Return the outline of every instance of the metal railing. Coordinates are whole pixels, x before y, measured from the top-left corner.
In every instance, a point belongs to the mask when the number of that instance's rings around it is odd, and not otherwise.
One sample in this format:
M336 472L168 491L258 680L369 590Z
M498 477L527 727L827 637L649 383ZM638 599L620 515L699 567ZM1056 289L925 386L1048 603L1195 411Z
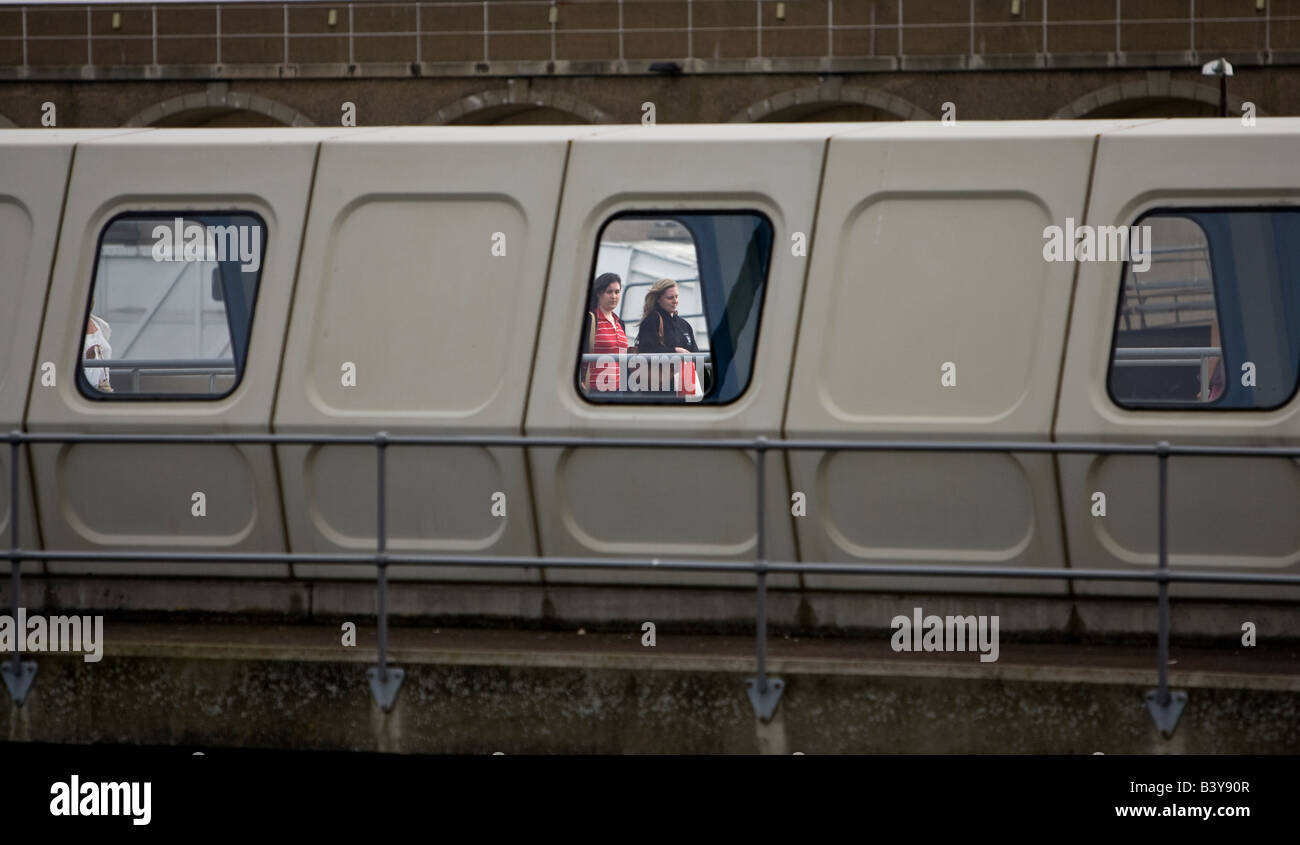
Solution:
M178 375L207 376L209 380L209 392L216 393L215 379L219 375L236 375L234 361L230 359L82 359L82 369L104 369L129 372L132 392L140 393L140 375L143 370L155 375L173 376Z
M1114 350L1115 366L1139 366L1184 365L1202 362L1208 358L1219 357L1222 353L1221 348L1216 346L1204 347L1121 347Z
M1173 572L1168 569L1168 462L1171 456L1211 456L1300 458L1300 448L1172 445L1163 441L1152 445L1015 441L926 441L769 439L765 437L723 439L440 435L199 434L53 433L10 431L9 435L11 600L15 620L20 609L22 561L94 561L116 563L195 562L373 564L376 568L378 654L376 665L367 672L373 696L384 710L390 710L403 678L403 670L387 665L387 571L390 566L548 567L566 569L753 573L756 580L756 675L745 682L757 717L770 720L784 688L783 680L767 676L766 579L769 573L943 577L979 577L1156 582L1158 610L1157 687L1146 694L1146 705L1162 734L1171 736L1186 701L1186 693L1168 690L1169 618L1168 585L1172 582L1227 583L1300 586L1300 576L1217 571ZM1158 568L1153 572L1128 570L768 561L765 516L766 455L770 451L861 451L1127 455L1156 457L1158 474ZM449 447L720 449L753 452L756 458L755 493L756 540L754 561L682 560L426 554L394 554L387 552L387 449L404 446ZM24 444L356 445L376 448L376 547L373 553L319 553L48 550L26 549L20 545L19 468ZM22 661L18 650L0 670L15 702L21 704L36 674L35 661Z
M1148 315L1173 314L1175 324L1185 323L1184 314L1195 315L1197 320L1207 320L1206 312L1215 312L1215 290L1210 276L1211 270L1208 242L1195 244L1152 248L1149 243L1150 267L1147 272L1137 273L1131 263L1125 278L1124 301L1121 311L1127 329L1132 329L1133 316L1138 318L1140 328L1154 328L1148 322ZM1151 273L1157 265L1193 265L1192 278L1165 278L1165 273ZM1143 281L1149 275L1157 276L1158 281ZM1187 296L1200 297L1188 301ZM1171 325L1163 322L1160 326Z
M1136 367L1199 366L1199 383L1198 400L1209 401L1211 393L1211 361L1222 357L1222 348L1215 346L1202 347L1121 347L1114 350L1113 367Z
M701 11L723 3L735 10L736 0L686 0L684 21L664 10L662 26L628 26L624 7L633 5L643 14L657 4L646 0L608 0L572 5L545 0L472 0L432 3L343 0L337 2L234 2L161 5L165 13L195 9L214 12L215 27L201 32L159 31L157 4L113 5L113 13L149 12L149 31L126 34L118 29L96 30L93 13L97 2L68 5L5 4L0 10L17 8L21 19L18 34L0 36L0 42L21 42L21 67L29 67L31 46L60 41L88 67L96 64L96 43L149 42L153 66L158 66L159 43L211 39L216 65L234 65L222 44L255 39L276 44L275 64L340 63L346 51L346 65L355 66L358 45L374 39L388 39L382 64L436 65L449 59L427 53L424 36L453 36L475 46L474 62L537 61L536 52L524 53L505 45L526 35L548 40L550 62L568 60L626 62L626 39L641 36L675 36L685 44L685 52L662 55L660 59L710 60L709 36L746 41L728 44L727 55L746 61L789 58L908 58L907 37L942 31L941 41L914 46L912 56L1044 55L1055 53L1112 55L1125 53L1125 33L1158 26L1163 34L1185 32L1187 37L1172 36L1160 49L1173 54L1244 49L1237 42L1215 42L1217 32L1236 33L1242 24L1262 25L1262 40L1246 49L1271 53L1273 21L1289 29L1300 15L1273 15L1271 1L1258 11L1243 1L1244 14L1230 16L1201 14L1194 0L1185 0L1186 14L1143 18L1140 4L1115 0L1113 15L1081 19L1076 4L1047 0L1025 2L1021 14L1010 14L1010 4L998 6L995 19L980 19L974 0L948 21L933 21L934 11L920 0L898 0L896 16L877 19L874 5L866 22L860 22L852 0L788 0L784 4L787 19L776 19L775 3L765 0L746 0L753 7L724 22L714 12L701 20ZM1089 50L1052 50L1052 37L1112 27L1115 35ZM571 36L607 36L610 45L606 56L564 55L561 38ZM57 15L84 31L52 35L35 33L29 19L36 13ZM278 10L277 25L232 24L231 11L245 12L252 5ZM366 14L388 11L402 24L357 30L356 11ZM1025 33L1013 49L988 49L981 36L1011 30ZM574 15L592 16L603 7L614 26L567 26ZM863 47L836 55L836 34L862 35ZM795 42L818 46L773 48L773 36L810 35ZM294 54L294 43L308 41L328 46L315 56ZM429 17L449 14L474 25L439 26ZM320 14L316 30L301 23L304 11ZM391 38L413 39L405 52L393 52ZM524 16L532 16L535 26L520 26ZM919 9L927 20L908 20ZM961 43L963 49L942 48L944 43ZM493 46L494 36L507 41Z

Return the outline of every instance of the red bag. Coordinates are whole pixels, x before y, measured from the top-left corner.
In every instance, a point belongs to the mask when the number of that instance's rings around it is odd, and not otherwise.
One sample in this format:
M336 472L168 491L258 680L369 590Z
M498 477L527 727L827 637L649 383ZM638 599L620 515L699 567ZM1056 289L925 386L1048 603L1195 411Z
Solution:
M700 401L704 396L702 384L697 376L697 368L695 359L689 358L683 360L680 371L675 378L676 383L675 387L677 395L685 398L689 402Z

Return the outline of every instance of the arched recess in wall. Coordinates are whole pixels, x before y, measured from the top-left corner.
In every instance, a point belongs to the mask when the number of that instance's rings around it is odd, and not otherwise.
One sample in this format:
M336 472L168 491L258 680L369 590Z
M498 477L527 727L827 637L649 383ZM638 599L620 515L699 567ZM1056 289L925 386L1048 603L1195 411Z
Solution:
M754 103L731 118L731 122L817 122L840 121L914 120L935 119L932 115L914 104L897 96L872 88L844 85L837 79L830 79L817 85L785 91Z
M1217 85L1209 85L1183 80L1172 80L1167 73L1150 73L1146 79L1114 84L1101 88L1075 100L1056 112L1052 117L1056 119L1096 119L1190 117L1219 117L1219 91ZM1233 95L1231 81L1229 81L1228 116L1240 116L1243 98ZM1257 109L1256 114L1262 116L1264 112Z
M535 125L612 123L613 119L611 115L589 103L566 94L543 91L527 91L518 86L511 85L504 88L489 90L461 98L439 109L421 123L428 125Z
M175 97L150 106L128 120L124 126L181 127L247 127L314 126L314 122L301 112L263 96L230 91L228 83L212 83L202 92Z

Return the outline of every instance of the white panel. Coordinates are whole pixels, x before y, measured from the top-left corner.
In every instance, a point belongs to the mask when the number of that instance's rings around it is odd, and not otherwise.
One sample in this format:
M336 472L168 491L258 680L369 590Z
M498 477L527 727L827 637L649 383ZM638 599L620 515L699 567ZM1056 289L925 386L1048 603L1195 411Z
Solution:
M574 142L559 223L528 411L527 432L539 435L582 433L590 435L712 437L779 435L807 258L791 254L792 234L811 234L826 139L848 125L817 125L636 127ZM574 384L575 353L582 329L593 261L602 225L619 212L687 211L760 211L774 225L773 249L751 383L739 398L727 405L625 406L592 404L580 397ZM750 560L756 555L755 465L751 454L605 449L575 456L570 450L536 449L529 453L543 553L554 556L619 556ZM770 560L794 560L790 492L779 453L768 456L767 555ZM626 572L547 571L547 581L752 585L753 575ZM771 586L795 586L796 576L770 576Z
M1048 439L1070 296L1072 268L1043 261L1043 227L1082 215L1097 123L936 123L889 124L834 138L830 145L786 422L787 436L862 439ZM794 453L790 458L794 488L808 493L809 517L795 521L804 560L1051 567L1064 566L1052 460L1042 456L917 453L842 454ZM808 576L808 586L928 590L1062 592L1065 583L1008 579Z
M1173 120L1101 135L1088 222L1092 226L1131 224L1151 209L1295 206L1300 203L1300 183L1294 170L1300 119L1260 119L1250 128L1235 120ZM1117 262L1078 263L1078 292L1064 368L1057 435L1063 441L1093 440L1153 444L1159 441L1203 445L1300 446L1300 404L1295 397L1276 410L1127 410L1116 405L1108 396L1107 381L1121 276ZM1232 459L1175 457L1170 459L1169 563L1171 568L1300 574L1300 541L1295 516L1300 507L1296 462L1279 459ZM1070 457L1060 460L1062 496L1072 559L1077 565L1151 570L1157 563L1156 457ZM1170 595L1269 599L1300 596L1295 588L1173 584ZM1078 583L1077 592L1154 596L1155 584ZM1107 493L1107 517L1092 516L1092 493Z
M41 377L36 358L36 345L45 304L63 200L76 143L129 132L134 130L38 130L0 130L0 257L0 298L5 304L0 309L0 433L23 428L28 394L33 380ZM19 491L20 506L19 541L24 548L40 547L30 471L20 466ZM0 532L10 544L10 447L0 445ZM24 565L24 572L41 572L44 565L32 561Z
M55 362L61 373L56 387L33 390L28 426L35 431L133 432L267 432L316 152L321 140L349 130L281 129L189 129L144 131L80 144L76 152L38 358ZM245 373L234 393L219 400L159 400L89 399L79 394L72 373L79 361L85 317L101 234L108 221L125 212L211 212L234 210L256 213L265 221L267 233ZM241 551L285 551L283 527L270 447L219 445L128 447L112 445L51 445L33 449L38 498L46 544L57 549ZM288 566L267 564L101 564L75 563L49 564L50 572L268 576L288 575ZM191 497L200 492L206 496L206 516L194 516Z
M410 127L328 142L323 146L275 417L276 431L417 434L520 434L554 223L570 138L597 130L574 127ZM526 555L537 553L523 449L393 447L389 449L387 547L394 552ZM282 448L279 454L291 544L295 551L373 551L376 546L376 459L374 447ZM464 567L395 567L392 577L464 580L538 580L536 570ZM374 567L297 566L302 577L373 577ZM493 514L494 494L504 495L505 517ZM344 367L355 367L355 384L345 384Z

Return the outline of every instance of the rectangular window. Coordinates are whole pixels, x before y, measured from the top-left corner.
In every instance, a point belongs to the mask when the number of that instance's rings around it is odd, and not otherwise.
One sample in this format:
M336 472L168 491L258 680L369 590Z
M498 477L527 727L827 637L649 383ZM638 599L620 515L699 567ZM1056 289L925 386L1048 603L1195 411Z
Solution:
M260 217L249 213L129 213L112 219L101 234L89 309L83 330L78 385L83 394L94 399L216 399L231 393L239 382L245 365L257 289L265 256L266 228Z
M1160 409L1272 409L1286 403L1295 392L1300 365L1300 211L1240 209L1155 211L1139 219L1136 226L1149 227L1148 256L1134 254L1124 270L1108 384L1111 398L1121 407Z
M578 390L589 401L645 404L728 403L741 396L749 382L772 248L773 228L766 216L752 212L623 213L608 221L601 230L581 333L576 378Z

